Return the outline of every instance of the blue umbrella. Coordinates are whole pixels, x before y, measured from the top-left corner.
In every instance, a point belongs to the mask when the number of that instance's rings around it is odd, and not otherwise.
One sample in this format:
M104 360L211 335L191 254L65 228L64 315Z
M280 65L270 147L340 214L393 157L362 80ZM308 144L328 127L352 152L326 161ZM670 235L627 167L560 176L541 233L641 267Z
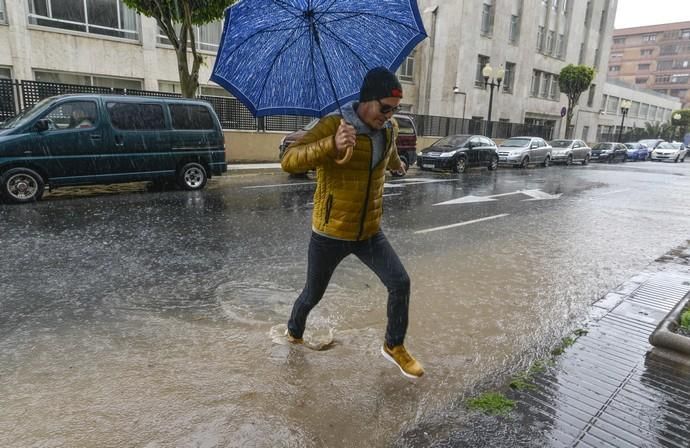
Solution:
M241 0L227 10L223 34L211 79L231 92L257 117L277 114L322 116L357 98L365 73L374 67L383 66L394 72L416 45L426 37L416 0Z

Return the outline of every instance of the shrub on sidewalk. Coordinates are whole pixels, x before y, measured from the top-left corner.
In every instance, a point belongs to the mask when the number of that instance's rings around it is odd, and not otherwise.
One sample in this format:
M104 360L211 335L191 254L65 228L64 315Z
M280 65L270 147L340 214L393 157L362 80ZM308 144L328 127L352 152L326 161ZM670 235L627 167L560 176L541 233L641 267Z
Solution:
M690 332L690 310L685 310L681 315L680 324L681 328L685 330L686 332Z

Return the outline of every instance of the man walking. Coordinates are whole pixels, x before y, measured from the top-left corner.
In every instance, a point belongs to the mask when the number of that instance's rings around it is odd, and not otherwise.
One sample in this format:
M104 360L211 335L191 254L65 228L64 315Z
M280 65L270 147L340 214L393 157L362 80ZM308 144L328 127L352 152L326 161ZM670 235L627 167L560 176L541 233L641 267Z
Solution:
M287 338L294 343L301 343L308 315L321 299L336 267L347 255L354 254L377 275L388 289L387 325L384 343L381 350L384 357L398 366L405 377L417 378L423 375L424 369L409 353L403 344L408 324L410 282L408 274L380 228L385 174L387 168L404 175L406 168L398 157L395 142L398 130L392 115L398 110L402 95L402 87L395 75L382 66L368 72L362 85L358 102L349 103L342 108L342 115L330 115L325 117L301 139L289 147L282 160L282 168L290 173L316 169L317 179L312 218L312 232L308 253L308 268L306 285L294 304L288 324ZM348 148L352 150L351 160L343 163Z

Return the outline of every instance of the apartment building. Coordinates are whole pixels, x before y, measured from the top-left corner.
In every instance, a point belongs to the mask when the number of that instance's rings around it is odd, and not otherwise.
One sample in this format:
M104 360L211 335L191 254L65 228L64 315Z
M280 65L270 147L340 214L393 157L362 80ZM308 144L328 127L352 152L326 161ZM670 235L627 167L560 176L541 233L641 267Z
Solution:
M657 92L679 98L686 107L690 107L690 22L675 23L615 30L613 36L613 42L608 65L608 78L621 80L634 85L651 89Z

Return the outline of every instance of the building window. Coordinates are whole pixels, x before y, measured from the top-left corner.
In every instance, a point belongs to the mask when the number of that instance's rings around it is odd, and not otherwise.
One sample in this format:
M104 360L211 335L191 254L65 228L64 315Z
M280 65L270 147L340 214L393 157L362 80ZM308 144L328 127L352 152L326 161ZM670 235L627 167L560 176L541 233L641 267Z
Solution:
M600 67L599 66L599 60L600 52L599 48L596 48L595 50L594 57L594 61L593 66L596 68Z
M648 80L648 77L636 77L635 80L635 84L646 84Z
M592 9L591 1L588 1L586 7L585 22L585 26L588 27L589 27L591 23Z
M671 76L667 74L665 75L656 75L655 80L656 83L660 84L669 83L670 81Z
M536 47L538 51L542 51L543 47L544 39L544 29L543 25L538 27L537 38L537 43Z
M198 26L194 26L194 30L196 39L197 49L207 51L216 52L219 48L222 31L223 21L217 21ZM169 40L159 28L158 44L171 45ZM174 28L178 37L181 30L181 24L174 24Z
M607 113L614 114L616 114L618 109L619 98L610 96L608 100L607 106L606 109Z
M562 3L562 11L563 15L567 15L568 11L568 0L563 0Z
M541 97L546 98L548 98L550 90L552 78L552 74L544 73L543 76L543 80L541 84Z
M413 82L414 80L413 76L414 72L414 54L412 54L404 60L397 73L398 77L401 81Z
M641 71L646 71L650 69L650 64L638 64L638 70Z
M602 33L604 32L606 24L607 16L607 10L605 9L603 10L602 10L600 22L599 32Z
M619 72L621 68L621 66L619 65L613 65L609 67L609 71L612 72Z
M509 41L512 43L516 43L519 38L520 20L520 16L516 15L512 15L511 18L509 34Z
M593 107L596 89L596 85L595 84L591 84L589 90L589 92L587 104L588 107Z
M670 95L675 97L684 98L685 98L688 92L688 90L686 89L673 89L670 91Z
M565 38L564 34L559 34L556 47L557 52L556 56L559 58L563 58L565 55Z
M487 36L491 36L493 29L493 21L494 23L493 14L493 5L489 3L483 3L482 8L481 34Z
M476 75L475 82L475 86L484 89L485 87L485 83L484 78L482 74L482 71L486 64L490 63L490 57L482 55L478 55Z
M646 34L642 36L642 40L645 42L651 42L656 41L656 39L657 35L653 33L654 34Z
M29 23L43 26L136 40L138 39L137 20L137 13L125 6L122 0L29 0Z
M653 49L642 49L641 51L640 49L641 56L651 56L653 53Z
M626 41L626 38L623 37L613 38L613 44L616 45L624 45Z
M589 128L590 130L589 126L583 126L582 132L581 139L582 140L586 142L588 140Z
M35 80L41 82L46 82L70 84L93 86L122 89L127 89L138 90L142 89L142 81L137 79L116 78L93 75L87 75L75 73L63 72L39 71L34 71Z
M11 69L8 67L0 67L0 80L5 79L12 79Z
M541 79L541 72L537 70L533 70L532 83L530 92L532 96L536 97L539 95L539 91Z
M611 53L610 58L614 60L618 60L622 59L623 55L622 53Z
M688 40L690 40L690 29L683 29L685 30L681 30L681 39Z
M671 60L667 60L663 61L659 61L657 64L657 69L658 71L667 70L671 70L673 67L673 61Z
M644 119L647 118L649 108L649 104L643 103L641 103L639 117Z
M558 76L554 75L552 75L551 79L550 94L550 98L553 100L558 100L560 96L559 80Z
M504 92L508 93L512 93L513 89L515 73L515 67L516 67L515 63L506 62L503 88Z
M553 31L549 31L547 35L546 50L547 54L552 54L554 50L555 38L555 32Z
M7 18L5 5L4 0L0 0L0 23L6 24L7 22Z
M608 98L608 95L604 94L603 96L602 94L602 100L600 108L601 111L605 111Z
M686 74L681 74L683 75L672 75L670 79L670 82L676 84L687 84L689 79L690 79L690 75Z
M630 111L630 115L636 117L639 113L640 103L638 102L634 102L633 100L632 105Z
M559 1L557 0L553 0L552 3L552 7L553 11L558 11L558 7Z

